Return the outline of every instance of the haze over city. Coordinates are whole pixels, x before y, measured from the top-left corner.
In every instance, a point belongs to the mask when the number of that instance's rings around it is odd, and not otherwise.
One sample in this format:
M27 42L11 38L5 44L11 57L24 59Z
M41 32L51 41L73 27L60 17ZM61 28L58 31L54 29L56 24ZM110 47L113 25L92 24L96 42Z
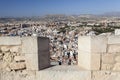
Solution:
M5 16L39 16L49 14L62 14L71 15L78 14L76 15L83 14L102 14L108 12L120 12L120 4L119 6L120 0L1 0L0 3L0 16L4 17Z

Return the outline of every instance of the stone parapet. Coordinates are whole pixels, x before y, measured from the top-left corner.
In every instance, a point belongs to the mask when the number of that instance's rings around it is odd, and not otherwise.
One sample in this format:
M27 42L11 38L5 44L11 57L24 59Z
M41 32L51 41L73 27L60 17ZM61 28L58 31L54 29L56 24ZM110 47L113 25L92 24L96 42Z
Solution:
M1 67L0 65L0 70L10 71L27 70L40 70L46 68L50 66L50 61L49 44L49 39L44 37L0 37L0 63Z
M19 37L0 37L0 45L20 45L21 43L21 38Z
M120 36L80 36L78 40L78 65L81 67L85 68L87 70L107 70L116 71L120 71L120 60L119 62L120 58L119 60L120 54Z

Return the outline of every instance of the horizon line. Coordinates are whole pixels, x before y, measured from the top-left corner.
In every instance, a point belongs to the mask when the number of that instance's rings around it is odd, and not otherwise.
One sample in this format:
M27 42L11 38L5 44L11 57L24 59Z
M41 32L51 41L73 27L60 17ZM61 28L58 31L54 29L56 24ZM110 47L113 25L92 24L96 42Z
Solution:
M75 15L75 16L79 16L79 15L96 15L96 16L100 16L100 15L106 15L106 14L113 13L113 15L116 15L116 13L119 13L120 16L120 11L103 12L103 13L80 13L80 14L64 14L64 13L59 13L58 14L57 13L56 14L54 13L52 14L50 13L50 14L48 13L48 14L42 14L42 15L21 15L19 16L20 15L12 16L12 15L11 16L8 15L8 16L0 16L0 18L17 18L18 17L19 18L19 17L22 18L22 17L43 17L43 16L48 16L48 15L51 15L52 16L52 15L65 15L65 16L74 16ZM118 14L117 15L118 15Z

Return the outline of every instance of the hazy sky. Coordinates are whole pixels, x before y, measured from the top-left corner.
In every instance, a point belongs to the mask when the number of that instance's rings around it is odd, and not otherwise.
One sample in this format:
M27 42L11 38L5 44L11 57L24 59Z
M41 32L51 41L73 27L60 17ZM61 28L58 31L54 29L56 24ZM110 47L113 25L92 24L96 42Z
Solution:
M120 0L0 0L0 16L36 16L48 14L100 14L106 12L113 12L115 11L120 12Z

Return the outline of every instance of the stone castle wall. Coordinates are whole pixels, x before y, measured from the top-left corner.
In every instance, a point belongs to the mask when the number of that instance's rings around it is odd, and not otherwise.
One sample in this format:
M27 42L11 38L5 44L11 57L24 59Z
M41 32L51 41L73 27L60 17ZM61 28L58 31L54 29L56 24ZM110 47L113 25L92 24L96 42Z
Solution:
M0 80L34 80L35 76L35 72L50 66L49 53L49 40L48 38L40 37L0 37Z
M0 40L0 61L1 67L0 65L0 70L9 71L18 70L22 70L26 69L25 56L25 54L22 54L21 49L22 51L22 45L21 47L22 44L20 40L20 37L9 38L7 37L1 37Z
M78 52L79 50L78 59L78 65L88 71L91 71L91 79L89 80L119 80L120 76L120 36L115 35L117 36L112 35L114 36L80 36L78 40Z
M46 67L49 67L49 52L48 43L49 43L48 39L44 38L28 37L22 37L24 38L16 37L1 37L0 40L0 80L57 80L55 79L60 80L119 80L120 78L120 36L80 36L78 40L78 66L54 66L49 68ZM46 68L48 69L40 70L44 68Z
M79 66L80 66L88 70L107 70L116 71L120 71L120 36L82 36L84 37L79 37L79 51L78 49L79 53L79 60L78 58L79 62L78 60Z

